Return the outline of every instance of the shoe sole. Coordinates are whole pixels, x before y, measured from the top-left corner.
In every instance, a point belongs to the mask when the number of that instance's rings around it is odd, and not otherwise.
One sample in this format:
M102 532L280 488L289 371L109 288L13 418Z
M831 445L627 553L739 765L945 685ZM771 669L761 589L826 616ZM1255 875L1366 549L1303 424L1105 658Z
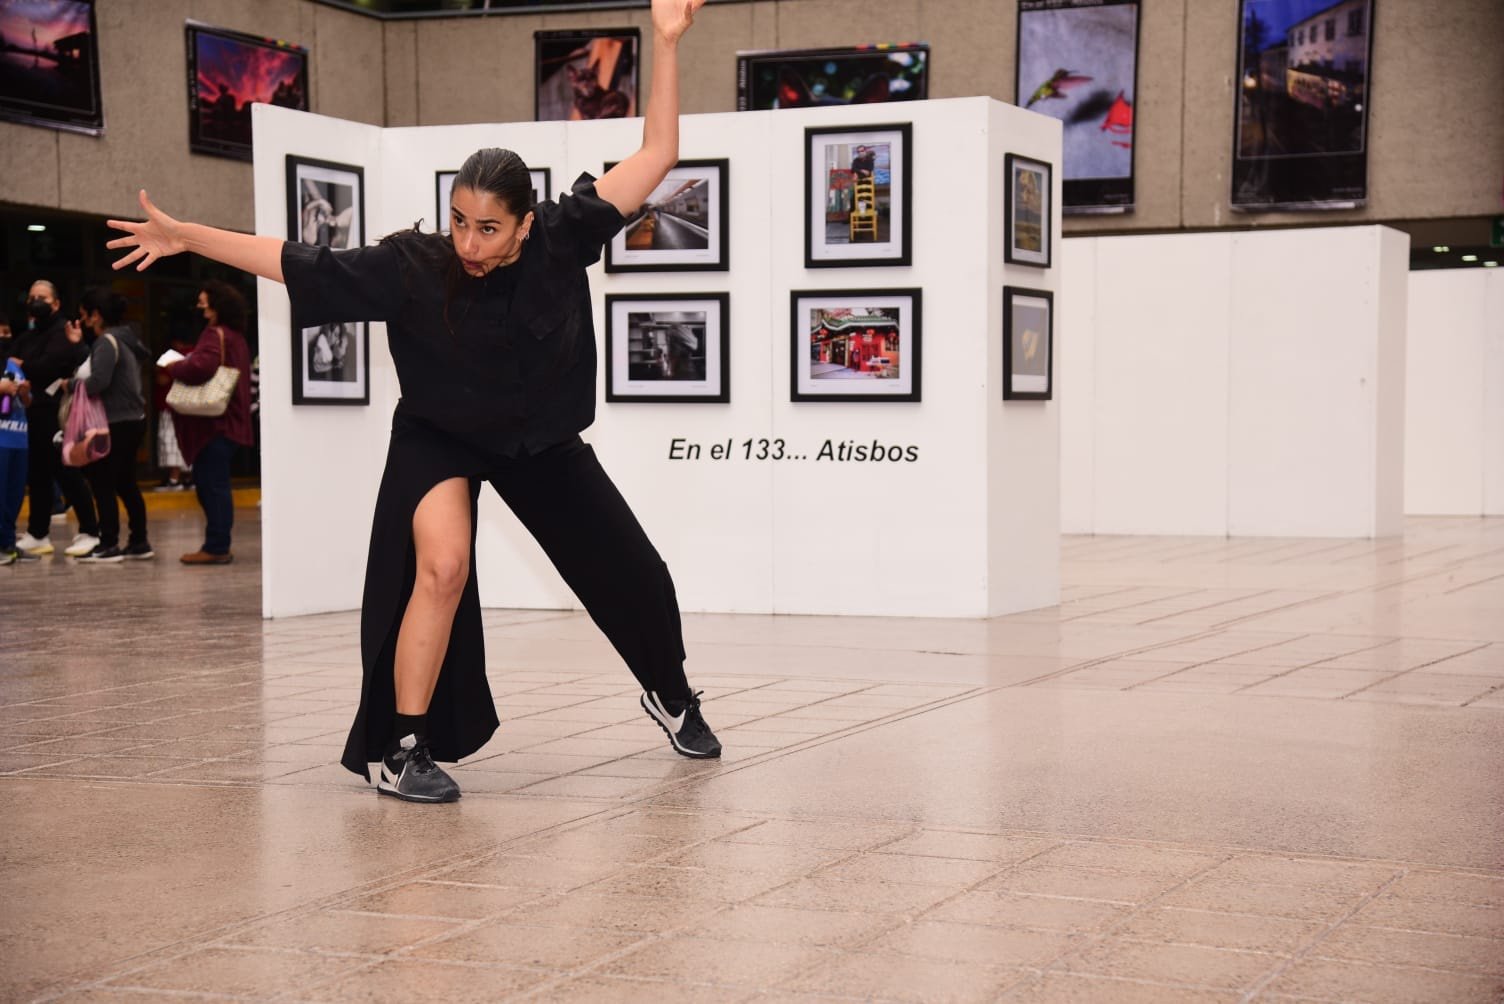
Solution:
M414 796L400 792L394 787L386 785L384 781L378 781L376 785L377 794L395 798L405 801L426 804L437 804L458 801L462 794L457 791L451 795L436 797L430 797Z
M106 558L93 558L86 555L78 558L79 563L99 564L114 563L119 563L124 561L124 556L117 556Z
M639 701L640 705L648 715L660 728L668 738L673 749L682 756L694 759L715 759L722 755L719 750L713 753L703 753L689 750L678 743L675 736L658 716L647 702L645 696L640 696Z
M155 558L155 552L148 552L141 554L126 554L123 556L125 560L150 560Z

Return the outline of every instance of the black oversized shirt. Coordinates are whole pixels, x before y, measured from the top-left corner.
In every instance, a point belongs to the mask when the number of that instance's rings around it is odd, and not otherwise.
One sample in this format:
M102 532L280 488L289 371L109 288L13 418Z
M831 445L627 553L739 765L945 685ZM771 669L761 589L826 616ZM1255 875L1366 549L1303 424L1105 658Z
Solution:
M593 178L582 174L569 195L536 205L530 235L517 262L476 278L463 273L447 236L410 231L392 235L374 247L342 250L286 242L282 251L282 266L296 328L339 322L384 321L402 393L397 415L417 419L489 454L509 457L533 453L564 441L589 426L594 419L596 358L591 300L585 269L599 259L602 247L626 222L615 207L597 196Z

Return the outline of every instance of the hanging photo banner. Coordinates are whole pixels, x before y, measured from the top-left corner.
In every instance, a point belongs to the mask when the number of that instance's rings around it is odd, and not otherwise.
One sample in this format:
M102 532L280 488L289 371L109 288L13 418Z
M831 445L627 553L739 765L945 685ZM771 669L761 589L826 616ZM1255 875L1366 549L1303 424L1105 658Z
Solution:
M1372 52L1373 0L1240 0L1239 65L1231 196L1232 208L1249 211L1283 209L1343 209L1364 205L1367 196L1366 151L1369 82Z
M253 103L266 103L303 111L309 111L307 49L289 43L212 27L191 21L186 24L189 113L189 148L193 152L252 161L251 111Z
M0 3L0 119L94 135L104 132L93 0L5 0Z
M738 52L737 57L738 111L876 103L926 99L931 49L923 42L822 49Z
M1019 0L1016 105L1062 121L1062 210L1066 213L1117 213L1130 211L1134 204L1134 133L1140 0Z
M635 117L640 114L638 106L640 33L637 28L553 30L535 31L535 119L539 121L567 120L572 121Z

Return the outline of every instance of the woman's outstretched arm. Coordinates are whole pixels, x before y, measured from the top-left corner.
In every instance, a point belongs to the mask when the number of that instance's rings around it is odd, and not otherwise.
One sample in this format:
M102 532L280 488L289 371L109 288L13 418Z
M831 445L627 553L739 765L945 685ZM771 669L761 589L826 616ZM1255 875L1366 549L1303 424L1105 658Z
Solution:
M109 249L132 249L112 265L116 271L135 262L137 271L143 271L159 258L188 251L254 274L280 282L284 281L281 263L282 238L244 234L177 220L164 213L153 204L144 189L139 192L139 200L147 219L143 222L107 220L109 226L126 234L107 243Z
M705 0L652 0L654 49L650 96L646 110L642 145L638 151L609 170L596 184L597 195L614 205L623 216L634 215L678 160L678 124L679 110L677 45Z

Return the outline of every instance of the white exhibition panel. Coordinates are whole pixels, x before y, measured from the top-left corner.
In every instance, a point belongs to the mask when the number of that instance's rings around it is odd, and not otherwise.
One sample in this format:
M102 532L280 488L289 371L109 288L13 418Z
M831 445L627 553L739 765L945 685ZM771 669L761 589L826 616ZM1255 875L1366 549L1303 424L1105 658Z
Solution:
M1058 168L1054 176L1053 270L1002 264L1003 154L1008 151L1059 165L1059 122L983 98L887 106L688 116L681 118L681 158L729 158L730 272L612 274L590 269L599 352L603 366L606 293L730 293L731 391L730 404L604 403L602 375L596 424L586 434L673 572L683 610L984 617L1058 602L1058 402L1001 401L1001 291L1004 283L1055 291L1055 342L1069 313L1058 296L1061 260ZM264 454L267 459L264 613L275 616L358 607L370 519L397 390L381 326L372 326L372 405L368 408L292 407L289 359L263 368ZM283 234L285 153L366 166L368 240L435 215L435 171L454 170L478 146L504 146L520 152L532 167L551 167L555 195L579 174L630 154L640 144L641 120L382 129L257 107L258 232ZM804 127L885 124L908 120L913 128L912 267L803 268ZM790 290L923 288L923 400L919 403L792 403L789 398ZM560 609L578 605L536 546L487 487L477 533L477 569L484 606ZM914 463L816 460L826 442L915 446ZM262 289L262 344L289 338L286 297L269 282ZM749 460L742 443L782 439L793 460ZM675 440L701 446L695 460L669 459ZM712 446L730 442L730 457L712 459ZM304 524L296 540L283 537L296 516ZM340 514L309 521L308 512Z
M1095 433L1095 339L1098 322L1096 278L1098 243L1090 239L1065 239L1060 246L1062 298L1070 307L1061 317L1058 329L1056 388L1060 412L1060 455L1061 531L1066 534L1093 533Z
M1398 532L1402 510L1405 301L1408 248L1403 234L1380 226L1275 231L1069 239L1068 317L1087 310L1094 323L1072 327L1082 342L1060 356L1073 370L1062 375L1063 387L1090 382L1084 393L1073 393L1062 448L1065 527L1068 532L1367 537Z
M1405 479L1405 512L1413 514L1450 515L1504 515L1504 269L1453 269L1412 272L1409 287Z

